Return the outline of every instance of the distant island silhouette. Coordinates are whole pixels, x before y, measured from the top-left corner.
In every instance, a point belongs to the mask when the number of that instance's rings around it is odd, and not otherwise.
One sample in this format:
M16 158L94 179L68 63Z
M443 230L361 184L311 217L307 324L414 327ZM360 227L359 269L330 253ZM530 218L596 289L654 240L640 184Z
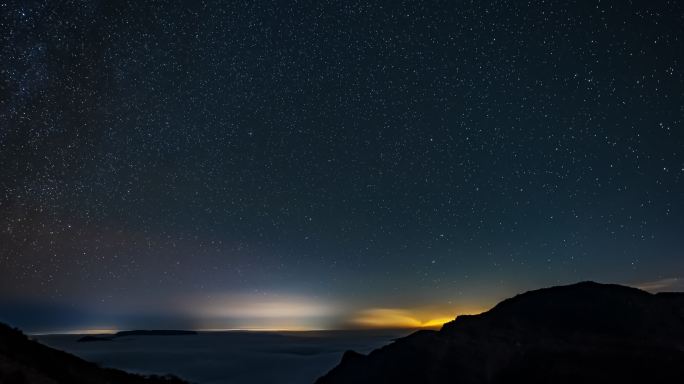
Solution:
M163 336L186 335L196 335L197 331L185 330L132 330L128 331L119 331L114 334L92 335L87 335L80 338L76 341L81 342L108 341L118 338L129 336Z
M576 284L531 291L503 301L489 311L479 315L461 316L443 326L440 331L419 331L365 355L350 351L346 352L338 366L317 380L316 384L363 383L651 383L684 383L684 293L668 293L652 294L630 287L584 282Z

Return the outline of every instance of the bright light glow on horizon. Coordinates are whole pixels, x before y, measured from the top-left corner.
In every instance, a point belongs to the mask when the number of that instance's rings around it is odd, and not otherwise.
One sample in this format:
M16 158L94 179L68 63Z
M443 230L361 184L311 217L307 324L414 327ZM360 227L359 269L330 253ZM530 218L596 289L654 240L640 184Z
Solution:
M300 295L274 294L222 294L203 298L190 298L183 300L185 313L197 317L196 330L213 330L294 331L397 328L415 329L426 328L439 328L445 323L453 320L457 314L476 314L484 311L479 309L455 311L451 308L433 306L416 308L367 308L358 310L346 309L343 303L337 303Z
M125 319L117 326L96 326L45 332L41 330L30 333L35 335L58 334L113 334L121 330L150 329L184 329L202 332L298 332L344 330L383 329L437 329L460 314L478 314L483 310L457 310L452 307L432 305L406 308L378 307L355 308L349 307L344 303L301 295L252 293L230 294L225 293L198 297L194 296L184 296L175 300L175 310L156 317L153 311L148 319L144 317L132 320Z
M231 297L220 299L213 305L201 309L202 314L214 317L241 318L290 318L327 316L334 312L332 307L302 298L294 298L290 297L278 298L269 298L245 296L238 297L232 296Z
M188 297L181 299L179 309L185 316L193 319L195 330L248 330L255 331L288 330L297 331L330 329L333 325L333 319L340 317L341 311L329 302L313 297L289 294L243 293L239 294L219 294L202 297Z
M351 322L354 326L364 328L439 328L444 324L455 319L456 315L451 316L435 311L426 312L426 311L409 310L393 308L375 308L361 311L353 318ZM460 313L458 314L474 314L481 313L481 310L475 310Z

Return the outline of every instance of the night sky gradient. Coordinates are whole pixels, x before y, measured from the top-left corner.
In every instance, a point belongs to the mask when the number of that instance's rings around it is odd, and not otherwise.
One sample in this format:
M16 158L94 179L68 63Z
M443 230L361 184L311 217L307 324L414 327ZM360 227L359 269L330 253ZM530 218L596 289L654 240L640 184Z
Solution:
M428 325L433 320L486 309L501 299L526 289L590 279L667 290L684 289L684 4L679 1L436 1L424 2L306 1L290 2L148 1L26 1L0 2L0 319L32 331L96 327L286 328L293 329Z

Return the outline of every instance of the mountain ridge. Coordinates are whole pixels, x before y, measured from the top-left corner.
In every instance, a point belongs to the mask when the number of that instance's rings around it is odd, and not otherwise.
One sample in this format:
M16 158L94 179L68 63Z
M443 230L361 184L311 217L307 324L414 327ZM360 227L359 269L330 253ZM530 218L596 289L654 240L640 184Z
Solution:
M438 331L419 331L366 355L347 351L339 365L317 380L316 384L357 383L501 383L520 382L533 383L554 382L558 383L631 382L667 383L684 378L684 293L653 294L631 287L591 282L581 282L576 284L539 289L523 293L502 301L490 310L478 315L463 315L446 324Z

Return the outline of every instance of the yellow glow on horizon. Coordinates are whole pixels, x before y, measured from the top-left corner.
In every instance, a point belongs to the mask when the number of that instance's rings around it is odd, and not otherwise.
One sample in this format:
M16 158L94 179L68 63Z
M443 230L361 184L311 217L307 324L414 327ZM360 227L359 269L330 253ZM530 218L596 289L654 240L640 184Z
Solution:
M443 318L438 318L427 321L422 324L422 328L439 328L444 325L444 324L453 320L454 320L454 318L448 317L441 317Z
M393 308L375 308L361 311L352 320L352 324L358 327L365 328L409 328L413 329L426 328L438 329L446 323L455 319L456 315L450 316L441 311L410 310ZM480 310L472 310L470 311L463 311L458 315L467 314L477 314L483 312Z

